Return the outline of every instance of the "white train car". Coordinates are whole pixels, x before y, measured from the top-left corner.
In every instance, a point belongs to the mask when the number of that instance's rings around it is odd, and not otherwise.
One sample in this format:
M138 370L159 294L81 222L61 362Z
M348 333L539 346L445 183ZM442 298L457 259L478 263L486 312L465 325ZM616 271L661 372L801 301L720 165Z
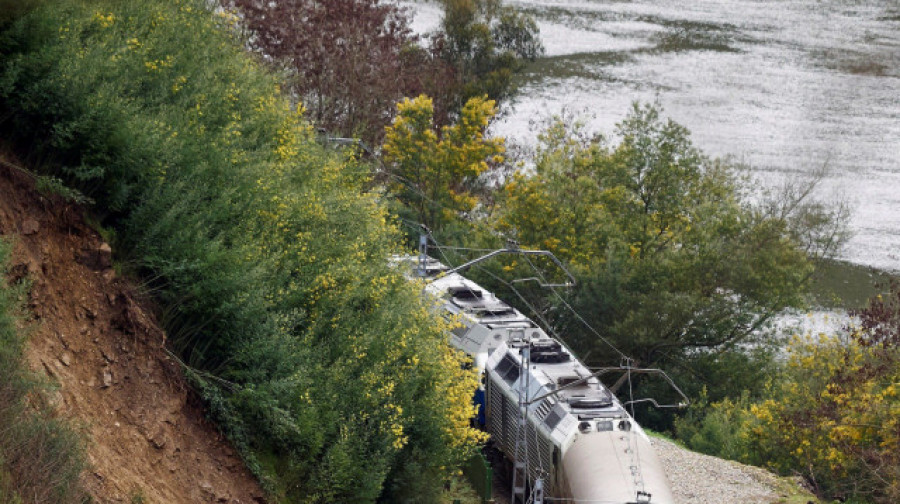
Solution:
M501 451L511 460L516 460L517 447L530 485L540 479L547 502L622 504L635 503L672 504L674 500L663 468L647 436L619 401L563 343L549 336L529 318L470 280L456 273L442 274L448 269L430 257L426 264L427 292L442 300L447 315L456 317L464 324L452 332L450 342L471 356L476 366L483 374L483 387L475 397L480 406L479 419ZM525 411L525 432L521 432L520 403Z

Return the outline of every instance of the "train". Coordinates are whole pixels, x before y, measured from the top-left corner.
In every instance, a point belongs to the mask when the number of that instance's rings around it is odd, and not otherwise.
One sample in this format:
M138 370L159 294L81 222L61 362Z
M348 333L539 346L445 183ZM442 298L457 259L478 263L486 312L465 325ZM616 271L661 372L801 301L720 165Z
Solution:
M410 257L418 276L426 281L425 290L437 300L445 315L461 323L448 334L451 344L469 355L483 378L474 399L478 406L477 422L489 433L494 444L512 464L513 482L511 492L513 504L531 502L614 504L673 504L674 499L665 471L647 435L618 399L589 368L579 361L562 340L552 337L532 320L476 283L431 257Z

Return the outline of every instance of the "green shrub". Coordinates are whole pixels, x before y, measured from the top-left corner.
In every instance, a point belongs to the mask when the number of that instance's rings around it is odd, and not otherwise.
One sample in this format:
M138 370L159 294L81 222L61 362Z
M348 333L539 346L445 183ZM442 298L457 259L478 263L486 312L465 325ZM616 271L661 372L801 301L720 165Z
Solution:
M705 453L766 467L785 475L800 475L819 496L849 502L894 503L900 496L900 384L900 350L889 342L867 343L871 328L840 336L796 337L788 348L788 358L783 371L755 401L745 394L738 401L724 400L707 406L702 400L688 414L676 421L677 435L688 447ZM885 315L891 310L877 311Z
M161 315L171 346L183 356L220 426L242 451L251 468L269 468L275 474L274 490L292 502L373 502L406 489L441 485L441 467L452 467L464 458L481 436L468 426L475 375L461 369L462 357L445 345L444 326L423 303L419 291L387 266L387 258L398 250L399 235L377 195L364 192L367 166L315 144L313 130L279 92L277 80L245 53L232 16L196 0L138 0L97 2L60 2L33 10L6 27L0 36L0 107L3 131L17 140L23 159L54 160L55 174L97 202L96 209L116 232L118 249L161 303ZM261 464L255 454L271 454L278 463Z
M744 430L750 415L748 411L751 402L746 392L737 400L726 399L711 404L707 403L705 389L699 400L691 406L690 410L683 416L676 418L675 427L677 436L688 448L706 454L738 461L748 461L749 453Z

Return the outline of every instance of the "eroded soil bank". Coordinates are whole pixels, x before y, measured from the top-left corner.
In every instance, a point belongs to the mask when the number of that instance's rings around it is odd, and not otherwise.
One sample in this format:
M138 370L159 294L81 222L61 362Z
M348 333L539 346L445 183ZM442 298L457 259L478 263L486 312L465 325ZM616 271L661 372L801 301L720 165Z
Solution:
M165 334L155 320L152 303L138 295L137 289L112 269L112 250L84 220L85 209L37 192L31 177L15 168L15 159L0 155L0 237L15 244L10 275L14 279L26 277L31 284L28 306L34 320L28 324L28 360L33 370L48 375L59 387L51 399L60 413L85 431L90 469L83 476L84 486L97 502L130 502L175 503L215 502L245 503L264 502L264 493L233 450L212 425L204 419L202 408L187 386L179 365L165 352Z

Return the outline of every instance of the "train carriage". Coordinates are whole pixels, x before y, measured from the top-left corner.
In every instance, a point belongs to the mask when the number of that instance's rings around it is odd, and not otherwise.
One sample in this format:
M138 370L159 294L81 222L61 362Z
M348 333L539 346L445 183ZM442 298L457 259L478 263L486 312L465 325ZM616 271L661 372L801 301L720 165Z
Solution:
M457 273L446 274L447 268L436 260L429 258L419 264L420 275L428 279L426 290L441 301L445 314L462 322L450 335L450 343L472 357L474 364L483 374L482 387L476 396L480 407L479 418L499 449L524 472L530 486L539 481L547 502L596 503L635 503L672 504L674 500L663 468L646 434L611 391L559 341L551 337L533 321L474 282Z

